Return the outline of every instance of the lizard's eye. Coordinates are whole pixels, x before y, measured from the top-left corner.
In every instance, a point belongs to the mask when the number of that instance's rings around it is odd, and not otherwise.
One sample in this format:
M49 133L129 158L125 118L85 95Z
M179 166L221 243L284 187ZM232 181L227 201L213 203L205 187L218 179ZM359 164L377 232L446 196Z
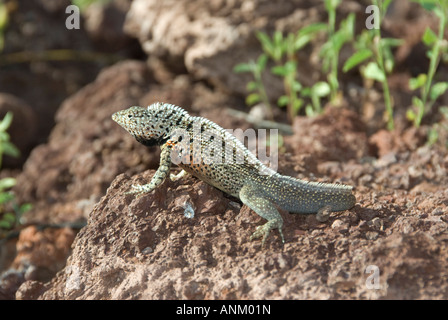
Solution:
M134 115L128 114L128 118L132 118L133 116Z

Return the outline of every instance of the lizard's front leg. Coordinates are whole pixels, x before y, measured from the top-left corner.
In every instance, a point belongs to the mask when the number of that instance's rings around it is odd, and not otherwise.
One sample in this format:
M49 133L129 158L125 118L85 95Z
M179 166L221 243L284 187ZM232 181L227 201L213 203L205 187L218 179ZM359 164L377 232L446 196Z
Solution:
M171 150L174 145L170 140L162 146L161 149L160 162L159 167L151 180L149 184L141 185L132 185L132 190L125 194L134 194L138 197L150 192L162 183L168 175L171 165Z

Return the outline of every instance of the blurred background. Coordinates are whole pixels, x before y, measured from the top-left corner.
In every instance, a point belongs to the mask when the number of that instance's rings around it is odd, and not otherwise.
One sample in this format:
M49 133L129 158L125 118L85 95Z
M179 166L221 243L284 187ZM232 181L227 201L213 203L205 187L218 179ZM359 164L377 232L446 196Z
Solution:
M286 159L282 166L284 174L323 177L378 190L410 190L429 181L428 193L446 188L448 108L448 74L446 64L448 53L446 37L448 1L439 1L263 0L0 0L0 149L0 274L4 272L0 298L12 298L20 284L29 279L48 281L64 266L73 239L116 176L123 172L133 175L158 166L158 150L141 148L110 120L112 112L134 105L148 105L159 100L179 105L193 114L204 116L226 128L278 128L281 134L280 157ZM340 163L350 163L362 171L345 176L340 167ZM383 174L373 174L367 166L378 160L385 167ZM430 154L429 159L414 160L418 157Z

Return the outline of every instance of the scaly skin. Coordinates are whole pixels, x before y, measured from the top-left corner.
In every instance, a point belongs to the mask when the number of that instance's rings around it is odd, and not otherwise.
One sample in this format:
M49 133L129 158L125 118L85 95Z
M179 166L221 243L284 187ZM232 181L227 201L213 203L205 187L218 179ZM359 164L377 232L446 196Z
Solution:
M149 184L132 186L132 190L128 193L140 196L153 190L165 180L174 159L183 170L179 176L187 172L231 195L237 197L245 204L268 221L254 232L250 239L263 237L262 243L263 247L271 230L277 228L284 243L282 229L283 221L276 207L277 206L292 213L310 214L325 211L342 211L352 208L356 202L351 186L336 184L309 182L278 174L261 163L238 139L216 124L204 118L191 116L184 110L174 105L163 103L155 103L146 108L135 106L113 114L112 119L125 129L138 141L146 146L161 145L160 166Z

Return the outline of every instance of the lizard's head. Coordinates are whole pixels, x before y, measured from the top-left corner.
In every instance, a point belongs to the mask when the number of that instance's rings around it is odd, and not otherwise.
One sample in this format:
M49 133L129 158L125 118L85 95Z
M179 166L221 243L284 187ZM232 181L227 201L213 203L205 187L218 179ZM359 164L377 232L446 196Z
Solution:
M188 116L187 112L179 107L170 104L157 102L147 107L134 106L124 110L116 112L112 115L112 119L116 122L132 135L137 141L147 146L161 145L167 141L170 137L171 131L177 127L183 120L185 116Z

